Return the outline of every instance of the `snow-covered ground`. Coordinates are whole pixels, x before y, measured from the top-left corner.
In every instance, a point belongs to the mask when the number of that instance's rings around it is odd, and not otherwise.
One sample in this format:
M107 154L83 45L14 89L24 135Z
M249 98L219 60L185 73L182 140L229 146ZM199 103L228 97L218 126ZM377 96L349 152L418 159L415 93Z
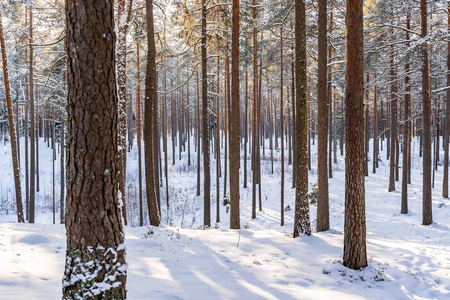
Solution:
M127 249L128 277L127 283L128 299L450 299L450 201L441 197L442 183L442 166L438 170L433 191L433 225L421 226L422 199L421 160L418 156L418 141L413 142L412 184L408 186L409 202L409 214L400 215L401 183L396 181L396 192L387 193L389 165L384 151L380 153L380 166L376 174L372 174L370 165L366 187L367 246L369 266L359 272L342 267L344 209L344 159L338 155L338 163L333 165L333 177L330 181L330 215L331 229L327 232L315 233L316 205L310 206L313 235L292 239L294 196L291 165L286 170L285 201L292 209L285 212L285 226L280 226L280 163L278 158L274 166L274 175L270 174L270 150L266 150L262 166L262 211L257 213L257 219L251 220L251 177L249 173L249 188L241 190L241 230L229 230L229 216L224 206L220 205L221 221L211 229L203 229L202 196L196 196L196 154L192 143L191 166L187 166L187 154L183 153L180 161L177 152L175 165L172 165L172 154L169 147L169 209L166 208L166 198L162 197L162 217L164 225L157 227L138 227L137 184L137 146L128 155L128 209L130 225L125 228ZM13 199L13 184L9 144L0 146L0 299L60 299L65 250L65 236L64 225L52 223L52 168L51 151L42 140L40 146L40 191L37 199L36 224L17 224L13 204L7 202ZM216 220L215 159L212 160L212 225ZM316 182L316 156L313 154L309 182ZM56 175L56 194L59 195L59 173ZM223 196L223 178L221 178L220 200ZM56 171L59 172L59 157L58 153ZM22 170L24 165L22 146Z

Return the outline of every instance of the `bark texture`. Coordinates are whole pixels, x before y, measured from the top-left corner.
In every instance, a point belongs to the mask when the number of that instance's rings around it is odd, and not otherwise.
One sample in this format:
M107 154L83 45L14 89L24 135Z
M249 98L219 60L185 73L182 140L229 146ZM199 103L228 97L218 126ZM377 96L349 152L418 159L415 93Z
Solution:
M444 167L443 184L442 195L444 198L448 198L448 178L449 150L450 119L450 89L447 89L446 94L446 109L445 114L444 147L445 152L444 155ZM447 43L447 79L446 77L447 86L450 86L450 40ZM450 4L448 7L448 21L447 19L448 27L448 33L450 30Z
M63 299L126 299L126 271L124 238L121 208L118 196L118 173L117 166L118 144L118 100L116 88L114 53L115 42L113 1L87 0L89 1L69 0L66 4L68 72L68 170L66 223L67 243L65 272L63 279Z
M153 148L154 139L153 138L153 114L156 113L153 109L153 102L157 101L157 94L156 63L156 51L154 33L153 6L153 0L146 0L147 41L147 67L145 81L145 97L144 120L144 145L145 163L146 185L148 213L150 221L150 225L159 226L160 222L160 217L156 192L156 174L158 170L156 166Z
M123 204L123 214L125 225L127 225L126 208L126 160L127 156L126 147L127 118L126 109L127 105L126 70L126 54L127 48L126 44L127 40L127 33L131 10L132 0L127 0L128 4L127 11L125 9L125 4L126 0L118 0L117 4L118 26L117 53L117 76L118 92L119 106L118 110L119 122L119 138L118 169L120 197Z
M422 89L421 93L422 103L422 126L423 148L423 213L422 211L423 218L422 225L428 225L433 222L432 215L431 175L431 107L429 91L429 81L428 58L428 45L425 41L422 46L421 53L422 63L421 67L422 75ZM420 0L420 12L421 32L420 37L425 38L427 34L427 0Z
M346 172L345 185L345 212L344 245L343 264L348 267L354 269L359 269L367 266L366 240L365 205L365 189L364 166L365 162L364 143L360 142L364 140L364 68L363 64L364 60L363 55L363 0L346 0L346 25L347 29L346 44L346 60L347 64L345 97L346 117L345 171Z
M409 156L409 149L410 145L409 132L410 123L409 118L409 107L411 100L411 91L410 80L409 75L405 75L405 85L406 91L404 99L404 127L403 140L404 138L403 146L402 185L401 208L401 213L405 215L408 211L408 196L407 192L408 176L409 169L408 166L410 157ZM410 70L409 57L407 57L407 61L405 65L405 74L409 74ZM410 13L408 10L407 15L407 29L410 29ZM406 40L409 41L409 35L409 31L406 34ZM408 47L409 43L408 41Z
M394 55L393 45L391 45L390 54L390 79L391 83L389 100L390 102L390 121L389 119L390 125L390 158L389 181L388 192L395 191L395 158L396 150L397 128L397 121L396 108L397 104L396 101L395 84Z
M307 140L307 106L306 91L307 85L306 62L306 23L305 0L295 0L295 66L296 78L295 82L296 112L296 135L295 139L296 143L296 166L295 209L293 238L295 238L302 234L311 235L309 210L308 187Z
M240 152L240 141L239 137L240 127L240 103L239 62L239 0L232 0L232 30L231 75L231 94L230 143L230 229L240 229L240 213L239 209L240 205L239 174Z
M318 157L317 161L318 183L317 206L317 232L325 231L329 229L329 209L328 186L327 143L328 139L328 115L327 78L327 0L319 0L318 5L319 10L318 21L318 84L317 88L318 108Z
M206 16L207 12L206 5L206 0L202 0L202 32L201 47L202 69L202 127L203 157L204 179L204 226L211 226L210 207L210 188L211 183L210 172L210 143L209 139L210 133L210 121L209 104L207 92L208 86L207 69L207 65L206 30Z
M33 35L32 26L33 22L32 11L30 11L29 20L30 21L29 28L30 47L29 58L29 88L30 124L30 166L29 205L29 222L34 224L35 220L35 207L36 185L36 144L35 115L34 92L34 79L33 56L34 58L33 49Z

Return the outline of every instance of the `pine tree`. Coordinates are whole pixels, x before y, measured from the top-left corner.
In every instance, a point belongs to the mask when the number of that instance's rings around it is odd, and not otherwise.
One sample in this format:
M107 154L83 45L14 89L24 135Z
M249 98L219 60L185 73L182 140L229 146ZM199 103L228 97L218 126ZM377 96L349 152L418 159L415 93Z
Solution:
M240 205L239 174L240 150L239 136L240 128L240 102L239 95L240 91L239 74L239 32L240 28L239 23L239 0L232 0L232 45L231 58L232 62L231 71L231 93L230 142L230 229L240 229L240 214L239 210Z
M328 108L327 85L327 0L319 0L318 7L319 11L318 22L318 84L317 88L318 108L318 156L317 160L318 184L317 209L317 231L319 232L329 230L329 210L328 187L327 143L328 133Z
M404 98L404 144L403 148L402 183L401 213L405 215L408 211L408 195L407 191L408 177L408 173L409 169L408 166L410 158L409 155L410 140L409 137L409 107L411 99L411 92L410 79L408 73L410 72L410 68L409 57L405 65L405 74L407 74L404 79L405 83L406 92ZM407 29L410 29L410 13L408 10L407 15ZM408 42L409 47L409 32L406 32L406 39Z
M307 116L306 89L307 85L306 64L306 21L305 0L295 0L295 69L296 75L295 79L296 111L296 166L295 206L294 227L293 238L298 237L300 233L308 235L311 235L308 192L308 175L307 152Z
M19 159L16 134L15 125L13 118L13 112L12 107L10 86L8 66L6 50L5 42L4 38L2 16L0 11L0 47L1 47L4 82L6 98L6 102L8 114L8 124L10 137L11 153L13 169L15 187L16 203L17 210L18 222L24 222L21 187L20 176L19 163Z
M364 143L360 142L364 140L364 79L363 36L363 0L346 0L346 25L347 29L346 44L346 57L347 68L345 80L346 133L345 166L346 177L345 178L345 216L344 239L344 247L343 262L345 266L354 269L359 269L367 266L366 240L365 209L365 189L364 166L365 161L364 148Z
M445 126L444 147L445 151L444 156L444 167L443 184L442 195L444 198L448 198L448 188L449 176L448 172L449 156L449 146L450 124L450 89L447 89L446 94L446 99L445 122ZM450 86L450 39L447 43L447 71L446 80L447 86ZM448 17L447 21L448 27L448 31L450 31L450 3L448 9Z
M115 38L113 12L113 1L104 1L92 0L84 1L74 0L66 3L68 75L68 169L66 227L67 239L66 262L63 280L63 299L126 299L126 269L123 224L117 186L118 180L117 167L118 147L118 101L116 83L114 54Z
M154 33L153 6L153 0L146 0L147 41L147 67L145 81L145 97L144 120L144 141L145 163L146 185L148 209L150 224L157 227L160 223L160 217L156 191L156 186L157 182L155 176L158 171L153 149L154 145L153 132L153 114L157 114L154 110L153 102L157 101L157 89L156 66L156 51Z
M123 203L123 214L125 225L127 225L126 204L126 160L127 156L126 151L126 134L127 130L126 115L127 100L126 75L127 66L126 63L127 39L127 32L131 14L132 0L118 0L117 3L118 28L117 51L117 82L118 86L119 108L119 157L118 161L119 175L119 187L121 199Z
M423 225L428 225L433 222L432 215L431 175L431 107L429 90L428 47L428 43L424 40L421 46L421 58L422 88L421 94L422 102L422 124L423 146L423 206L422 221ZM420 0L420 19L421 29L420 38L425 39L427 35L427 0Z
M34 58L33 49L33 18L32 11L30 11L29 18L29 41L30 45L29 60L29 93L30 115L30 177L30 181L29 208L29 222L34 224L35 220L35 206L36 184L36 143L35 114L34 91L34 69L33 56Z
M202 124L203 130L202 134L203 140L203 157L204 179L204 226L211 226L210 207L211 200L210 199L211 180L210 175L210 143L209 138L210 134L209 101L207 92L208 92L207 60L207 30L206 26L207 8L206 0L202 0L202 21L201 26L202 30L201 47L202 80Z

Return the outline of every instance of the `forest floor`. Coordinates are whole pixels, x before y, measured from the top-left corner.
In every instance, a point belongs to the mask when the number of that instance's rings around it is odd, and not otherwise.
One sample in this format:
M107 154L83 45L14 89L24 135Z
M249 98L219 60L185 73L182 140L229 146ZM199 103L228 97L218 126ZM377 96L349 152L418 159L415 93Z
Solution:
M192 142L191 166L187 166L187 154L183 152L180 159L177 151L174 164L169 150L169 207L166 206L165 187L161 188L162 196L162 225L158 227L138 227L137 174L137 146L128 155L128 215L129 225L125 227L128 269L127 291L129 300L140 299L450 299L450 200L442 198L442 165L436 173L433 195L433 225L422 226L422 193L421 160L418 156L418 140L413 141L412 184L408 185L409 211L406 215L400 214L401 182L396 182L396 191L388 193L389 162L381 151L378 172L373 174L370 160L369 175L366 179L366 206L368 267L358 271L350 270L342 266L345 186L344 158L338 155L330 182L330 231L315 233L316 205L310 205L312 235L292 239L294 203L294 191L292 187L292 166L286 167L285 204L292 209L285 211L285 225L280 227L280 152L275 150L274 174L271 174L270 150L266 149L262 164L262 211L258 212L256 219L251 220L252 180L249 172L249 188L241 189L241 230L229 230L229 216L224 205L220 205L220 222L216 224L215 160L212 159L212 191L211 216L213 225L211 229L202 227L203 217L203 197L196 195L196 153ZM36 224L17 224L14 206L10 203L14 190L9 145L0 144L0 299L60 299L65 251L65 225L52 225L52 166L51 151L42 139L40 145L40 190L37 194ZM316 156L314 147L309 182L316 182ZM57 214L59 210L59 157L58 153L56 171ZM220 181L220 201L223 196L223 175ZM23 138L21 142L22 170L24 165ZM148 224L146 213L144 223Z

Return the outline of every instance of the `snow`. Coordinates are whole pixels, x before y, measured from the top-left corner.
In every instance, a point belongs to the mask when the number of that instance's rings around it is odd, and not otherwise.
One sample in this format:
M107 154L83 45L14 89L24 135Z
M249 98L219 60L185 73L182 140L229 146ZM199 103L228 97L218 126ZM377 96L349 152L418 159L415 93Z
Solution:
M135 203L137 187L137 146L128 154L127 165L129 226L125 226L125 244L119 245L118 250L126 249L128 299L448 299L450 295L450 201L441 197L442 181L442 165L437 172L433 198L433 225L422 226L422 199L421 160L418 156L418 140L413 140L412 184L408 185L409 213L405 215L400 214L401 182L396 182L396 192L387 193L389 166L385 152L380 153L380 166L375 175L370 172L366 180L367 247L369 266L362 270L351 270L342 266L344 211L344 158L338 155L338 164L333 164L333 176L330 180L330 231L315 233L316 205L310 205L312 235L293 239L294 190L290 188L292 180L292 166L286 167L285 202L291 209L285 212L285 226L280 226L279 200L280 186L280 153L275 151L275 174L271 175L270 152L267 148L262 163L262 211L257 213L257 219L251 220L251 175L248 189L241 188L241 230L229 230L229 217L224 206L220 205L221 221L210 229L202 227L202 196L196 196L196 154L192 146L191 166L187 166L187 154L183 153L182 160L172 165L171 146L169 137L169 207L166 207L165 188L161 187L163 224L158 227L137 227L139 213ZM42 140L40 147L40 167L41 191L37 193L36 224L18 224L13 203L14 191L9 145L0 144L0 265L0 299L61 299L61 288L65 259L65 225L52 224L51 209L52 178L51 151ZM213 178L211 190L211 220L215 221L216 192ZM315 148L314 147L309 182L314 183L317 177ZM215 177L215 161L212 153L211 176ZM223 195L223 176L220 181ZM24 169L23 150L21 164ZM59 172L59 156L56 171ZM57 196L59 187L57 172Z

